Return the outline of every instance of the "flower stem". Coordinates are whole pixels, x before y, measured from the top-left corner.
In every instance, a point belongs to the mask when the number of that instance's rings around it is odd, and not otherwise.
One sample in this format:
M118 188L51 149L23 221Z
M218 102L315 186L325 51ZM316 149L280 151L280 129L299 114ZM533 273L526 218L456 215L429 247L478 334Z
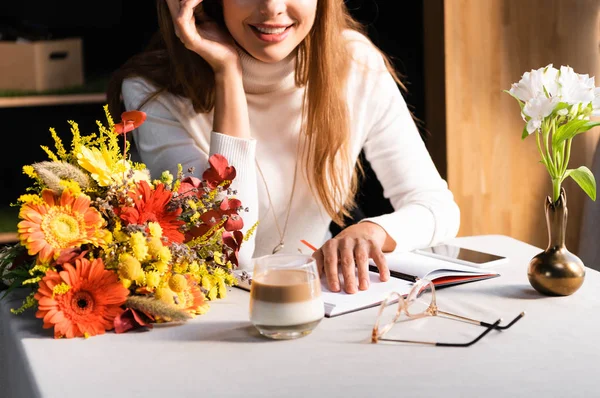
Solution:
M570 158L571 148L572 138L571 138L566 141L566 143L565 160L563 166L561 174L561 178L565 173L567 169Z
M561 180L560 178L556 179L554 178L552 179L553 197L553 203L555 203L557 202L559 197L560 197L561 185Z
M554 160L549 145L549 131L548 126L544 123L542 126L542 131L544 142L545 152L545 156L543 152L542 155L546 158L548 166L548 170L553 178L557 173L557 169L554 163Z

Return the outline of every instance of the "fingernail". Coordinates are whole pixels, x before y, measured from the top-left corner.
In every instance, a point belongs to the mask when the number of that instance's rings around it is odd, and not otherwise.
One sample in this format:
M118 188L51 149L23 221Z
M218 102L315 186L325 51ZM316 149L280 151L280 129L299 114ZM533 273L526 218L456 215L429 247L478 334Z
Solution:
M366 290L369 286L369 280L365 278L361 278L360 283L360 289L362 290Z
M333 291L338 291L340 288L338 283L333 283L331 287Z

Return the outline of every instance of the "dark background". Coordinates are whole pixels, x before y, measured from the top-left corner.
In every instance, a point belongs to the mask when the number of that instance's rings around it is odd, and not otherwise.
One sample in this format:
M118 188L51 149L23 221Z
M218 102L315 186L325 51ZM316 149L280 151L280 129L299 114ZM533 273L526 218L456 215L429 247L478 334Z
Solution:
M85 1L63 0L57 2L30 0L26 2L0 1L0 32L3 40L10 40L17 36L33 39L46 39L70 37L81 37L83 41L84 74L86 81L106 78L131 55L143 49L156 28L154 1L144 0L129 0L125 1L107 0L93 5ZM96 120L105 121L102 104L72 105L8 108L0 108L0 128L5 141L12 137L17 145L2 145L0 160L0 176L3 188L0 192L0 206L5 208L24 192L31 181L21 173L21 166L47 159L39 145L45 145L54 148L48 129L53 126L67 144L71 136L68 120L73 120L78 123L83 135L96 131ZM423 41L423 0L404 0L400 8L395 0L347 0L346 4L353 15L367 27L369 36L383 51L387 53L402 76L408 91L403 94L418 123L422 135L426 140L427 134L424 124L418 122L424 120ZM382 196L382 189L366 162L367 177L361 187L355 219L382 214L392 210L389 201ZM333 226L331 230L335 233L340 230Z

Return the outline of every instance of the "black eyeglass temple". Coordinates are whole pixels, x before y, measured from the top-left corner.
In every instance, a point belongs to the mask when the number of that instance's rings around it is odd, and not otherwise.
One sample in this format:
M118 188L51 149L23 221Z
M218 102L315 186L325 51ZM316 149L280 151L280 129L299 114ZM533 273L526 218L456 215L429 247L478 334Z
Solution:
M501 321L501 317L493 324L487 324L487 328L478 336L473 340L467 343L435 343L436 346L449 347L466 347L470 346L474 344L481 339L492 330L497 329L498 326ZM510 323L514 323L514 320L513 322Z
M504 330L509 328L519 320L525 315L525 312L522 312L514 318L511 322L506 325L502 326L499 325L495 326L495 329L498 330ZM493 325L485 322L480 322L480 325L483 326L488 327Z

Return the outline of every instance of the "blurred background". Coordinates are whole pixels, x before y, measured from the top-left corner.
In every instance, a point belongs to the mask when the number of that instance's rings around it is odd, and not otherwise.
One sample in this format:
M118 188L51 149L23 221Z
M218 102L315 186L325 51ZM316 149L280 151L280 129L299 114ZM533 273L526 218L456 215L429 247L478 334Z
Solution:
M553 63L555 67L570 65L579 73L599 75L599 0L404 0L347 0L346 4L353 15L365 25L372 40L391 56L407 87L403 94L415 117L422 136L442 177L446 178L462 211L460 235L504 234L545 249L548 241L543 205L551 186L547 172L540 163L535 141L520 139L523 125L516 102L502 91L521 78L523 72ZM26 2L0 2L0 43L18 40L43 40L80 37L82 67L85 84L80 87L37 93L0 89L0 118L3 137L17 144L2 145L0 160L0 232L15 231L16 209L10 206L30 182L21 172L22 165L46 159L40 145L53 146L48 129L52 126L65 141L71 137L67 120L75 120L84 134L96 131L96 120L104 121L103 89L109 74L130 56L143 48L156 28L154 2L146 0L106 0L97 5L71 0L52 2L32 0ZM584 227L584 221L597 204L588 199L574 183L567 181L564 186L567 191L569 214L567 245L571 251L578 253L581 239L596 228ZM360 192L355 219L390 211L391 207L367 165L367 177ZM599 136L597 128L573 140L571 167L585 165L591 168ZM53 94L63 99L47 101L29 99Z

